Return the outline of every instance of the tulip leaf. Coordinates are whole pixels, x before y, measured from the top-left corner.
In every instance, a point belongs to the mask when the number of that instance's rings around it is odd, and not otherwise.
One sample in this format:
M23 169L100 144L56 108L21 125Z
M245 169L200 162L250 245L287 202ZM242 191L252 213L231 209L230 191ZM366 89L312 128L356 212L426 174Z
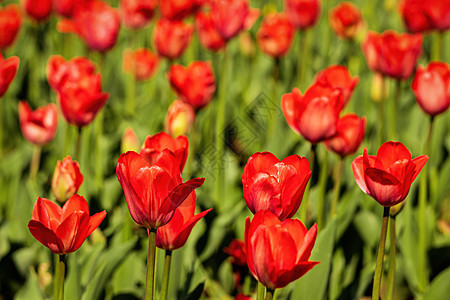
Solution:
M332 259L332 255L336 231L336 217L318 234L318 236L310 258L311 261L317 261L321 262L305 275L293 284L294 285L291 299L297 299L320 300L325 298Z
M25 283L19 290L15 296L14 300L28 300L32 299L35 300L44 299L44 296L43 296L39 286L39 283L37 275L34 270L34 269L30 267L29 272L27 279Z
M431 283L430 287L428 289L425 293L423 297L423 300L446 299L447 299L450 294L450 267L448 267L437 276L435 278Z

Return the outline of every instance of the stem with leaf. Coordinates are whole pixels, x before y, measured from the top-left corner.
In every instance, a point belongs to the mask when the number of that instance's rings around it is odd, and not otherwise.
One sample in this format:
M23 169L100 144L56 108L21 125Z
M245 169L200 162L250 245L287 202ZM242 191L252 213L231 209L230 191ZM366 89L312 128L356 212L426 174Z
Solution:
M64 289L65 269L65 256L63 253L62 255L58 255L58 261L55 269L54 288L54 299L57 300L63 300L64 298Z
M160 299L162 300L166 300L167 298L168 289L169 285L170 271L172 255L172 251L168 250L166 250L165 257L164 267L162 283L161 294Z
M376 266L372 294L372 300L378 300L380 292L382 275L383 267L383 262L385 250L385 246L389 217L389 213L390 207L384 207L384 208L381 233L378 250L377 255Z
M258 282L257 293L257 300L264 300L266 289L266 288L262 283Z
M311 144L311 148L309 154L309 162L312 173L309 181L306 186L303 198L301 207L300 208L300 218L302 222L306 222L308 208L308 204L311 186L312 178L314 171L314 166L316 154L317 145L315 144Z
M333 193L333 199L331 209L331 217L334 217L336 214L339 197L341 188L341 182L344 166L344 158L340 156L339 162L336 168L336 173L334 186Z
M326 190L328 175L328 151L325 151L320 167L320 172L318 188L318 193L317 208L318 212L317 221L318 231L323 229L325 224L324 213L325 200Z
M157 229L148 229L149 244L148 246L147 269L146 283L145 294L145 300L153 300L154 298L154 286L155 268L156 246L156 237Z
M390 225L389 223L390 231L390 242L389 261L388 278L387 280L388 284L386 294L386 300L392 300L393 298L393 293L395 281L396 253L397 248L396 239L396 229L395 225L396 217L391 215L390 218Z
M41 152L42 147L39 145L35 145L34 148L31 162L30 169L30 180L33 182L35 182L37 173L39 169L40 162Z
M275 291L274 289L267 288L265 300L272 300L274 299L274 295Z

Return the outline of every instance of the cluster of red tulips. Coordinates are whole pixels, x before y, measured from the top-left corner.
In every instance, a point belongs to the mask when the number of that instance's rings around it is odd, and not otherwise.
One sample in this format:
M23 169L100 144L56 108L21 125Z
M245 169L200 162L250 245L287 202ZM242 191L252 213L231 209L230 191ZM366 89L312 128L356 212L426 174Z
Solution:
M271 61L275 102L285 119L282 124L277 117L268 117L266 144L278 134L291 134L285 124L311 145L308 158L292 154L281 160L263 147L242 163L242 195L252 216L245 219L245 230L223 250L231 257L235 299L273 299L276 291L295 281L320 264L313 256L317 236L340 215L339 202L346 158L356 154L365 138L369 114L362 116L350 111L357 107L352 98L361 78L352 74L347 63L321 66L310 83L306 73L311 57L318 54L311 46L311 41L322 37L310 35L323 13L321 0L283 0L283 11L277 11L269 4L263 9L252 8L249 0L119 0L117 8L102 0L23 0L20 4L0 4L0 51L11 55L27 18L36 29L52 22L65 44L62 51L46 58L46 79L57 101L32 108L37 99L19 101L18 119L23 137L35 146L30 165L30 182L36 183L43 149L54 141L62 116L69 134L72 127L76 128L77 137L73 144L68 133L64 150L48 183L55 201L39 196L34 204L28 227L31 235L59 257L54 266L54 299L63 299L67 254L77 251L108 215L103 209L91 216L87 200L78 194L83 182L100 179L100 185L104 184L103 162L113 155L117 180L122 188L131 218L148 233L148 248L145 299L154 299L156 290L162 300L168 297L172 252L185 245L195 225L213 209L198 210L196 190L204 184L205 178L182 179L195 173L195 162L202 153L197 149L200 139L214 144L214 189L207 190L215 205L212 215L228 213L220 203L226 201L226 190L232 183L226 177L226 141L222 137L231 114L226 109L237 99L230 99L232 82L233 41L241 47L238 51L251 56L254 43ZM377 137L377 155L369 155L367 146L352 162L354 180L363 192L377 201L384 209L371 298L380 299L387 234L390 223L390 247L386 299L392 299L394 291L396 238L395 221L404 206L412 185L422 170L417 206L419 223L425 228L429 179L426 166L434 120L450 108L450 69L448 63L439 60L443 52L443 38L450 26L450 2L446 0L401 0L397 7L409 34L389 29L381 33L366 30L367 24L358 6L350 2L341 2L329 11L329 25L336 36L352 45L363 39L360 48L373 75L372 90L363 92L378 104L378 119L370 134ZM135 93L147 81L156 82L159 66L167 68L158 101L166 116L156 133L148 134L142 146L136 132L130 127L124 132L119 153L102 153L100 142L104 135L105 109L119 97L105 83L105 59L118 43L128 43L122 55L122 70L127 76L126 98L119 108L124 120L132 120L142 113ZM429 130L424 149L414 150L425 154L414 158L402 141L403 133L400 95L411 78L410 90L422 110L430 117ZM0 55L0 99L6 94L18 71L21 57ZM429 283L426 230L418 228L419 292L424 293ZM94 133L95 179L82 174L79 165L85 135ZM331 204L327 205L325 197L328 173L327 158L321 157L321 145L338 157ZM297 68L291 74L294 85L279 96L280 80L284 78L282 62L293 50L299 50L295 53ZM417 66L424 52L424 35L437 35L436 60ZM165 262L162 280L156 278L156 247L165 250ZM186 51L196 42L223 61L194 60L204 56L197 47L187 56ZM73 57L70 45L75 41L70 33L75 33L83 43L87 55ZM137 46L137 37L150 28L152 32L151 47L146 42ZM5 131L0 127L0 156L7 156ZM259 284L243 288L248 270ZM393 99L389 99L390 79L395 81L396 91ZM311 191L314 177L319 177L320 183L313 198ZM199 130L199 119L211 118L204 126L207 132ZM157 112L144 118L157 118ZM293 44L297 35L299 49ZM308 86L302 93L299 86Z

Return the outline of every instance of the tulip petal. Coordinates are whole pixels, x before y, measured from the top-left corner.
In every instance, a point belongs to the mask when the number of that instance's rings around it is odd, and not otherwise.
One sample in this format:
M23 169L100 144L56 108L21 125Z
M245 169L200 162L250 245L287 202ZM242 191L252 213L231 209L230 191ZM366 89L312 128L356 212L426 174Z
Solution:
M412 177L411 183L414 182L414 181L422 169L425 165L429 158L428 155L423 155L412 159L411 163L412 162L415 166L414 173Z
M390 141L381 145L378 151L376 156L375 167L382 170L386 170L396 162L400 160L404 160L411 161L411 154L407 148L403 144L399 142Z
M107 214L105 210L91 216L89 220L88 230L86 236L89 236L101 223Z
M89 208L87 203L84 197L81 196L76 194L69 198L64 205L62 209L62 214L61 221L65 220L68 216L75 212L84 212L88 214L89 216Z
M31 234L42 244L50 249L54 253L58 254L62 254L64 246L60 239L56 235L53 231L46 227L40 222L35 220L32 220L27 224Z
M302 261L306 261L310 258L312 249L314 247L317 235L317 224L314 224L306 234L304 238L303 243L299 249L298 251L300 255L296 256L299 257L298 262Z
M61 240L64 245L63 251L66 253L72 252L78 249L80 247L75 247L78 243L81 247L81 245L84 240L86 236L86 232L88 228L89 215L86 212L78 211L74 212L67 217L56 230L56 234Z
M369 168L365 170L365 180L367 187L370 192L369 194L383 206L391 206L395 202L399 201L402 197L403 191L402 183L396 178L392 175L381 170L373 168Z
M61 217L61 208L57 204L50 200L45 198L38 197L38 198L33 207L32 220L35 220L41 223L45 226L50 229L56 229L51 225L55 224L59 225Z
M364 193L369 194L370 192L367 187L365 180L364 173L364 164L363 159L364 161L363 155L358 155L360 156L356 157L352 163L352 168L354 176L356 182L359 187Z

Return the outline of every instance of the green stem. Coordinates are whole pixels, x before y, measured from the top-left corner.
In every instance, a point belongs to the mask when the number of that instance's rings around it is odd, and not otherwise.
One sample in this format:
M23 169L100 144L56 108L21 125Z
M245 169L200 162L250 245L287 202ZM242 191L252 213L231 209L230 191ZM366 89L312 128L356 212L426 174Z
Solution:
M305 75L307 62L309 61L309 30L299 31L300 38L299 36L300 51L301 55L298 60L297 71L297 79L298 81L297 86L301 86L300 85L304 79Z
M136 98L136 82L135 71L133 68L132 74L129 75L128 90L127 96L126 99L126 112L129 117L133 117L135 113L136 105L135 96Z
M378 250L376 264L373 287L372 296L372 300L378 300L379 298L380 291L383 266L383 262L385 249L385 245L389 218L389 207L384 207L384 208L381 233Z
M78 127L77 130L77 135L76 148L75 157L74 159L78 161L80 160L81 141L82 131L82 127Z
M59 255L54 254L54 269L53 288L53 299L57 300L59 295L59 291L60 287L58 283L59 283Z
M388 280L387 278L388 284L386 294L386 300L392 300L393 298L393 293L395 281L396 254L397 246L396 241L395 216L390 216L390 225L389 223L390 231L390 244L389 259Z
M70 125L67 123L65 123L66 127L65 138L64 149L63 156L64 156L68 155L71 141L70 139L71 137L71 125Z
M265 300L273 300L275 291L274 289L267 288Z
M304 224L307 220L308 204L310 193L311 186L312 182L312 178L314 171L314 166L316 154L317 145L313 144L311 144L311 148L309 154L309 161L310 167L312 171L311 177L305 189L301 207L300 208L300 218Z
M189 150L189 154L187 159L186 166L184 170L184 174L185 174L184 178L191 178L192 170L192 164L195 159L195 147L196 143L197 127L197 119L196 121L195 119L190 132ZM197 111L196 114L197 116Z
M218 98L216 114L217 118L216 120L215 135L215 158L216 162L215 183L215 197L216 205L218 208L221 201L219 200L224 199L224 181L223 174L224 162L223 158L224 154L224 144L225 146L224 137L226 110L226 90L227 80L228 56L228 52L226 47L223 53L223 58L220 77Z
M6 128L6 124L4 124L4 110L3 106L6 104L2 102L2 97L0 97L0 157L2 157L4 153L3 139L4 133L4 125Z
M166 300L167 298L168 289L169 285L170 272L172 253L172 251L168 250L166 250L163 275L162 284L160 300Z
M325 151L324 154L323 160L321 163L320 167L320 171L319 184L317 209L318 211L317 221L318 231L324 228L325 224L324 213L325 200L326 190L326 185L328 177L328 151Z
M428 189L428 167L429 166L425 165L422 170L419 189L418 215L419 221L419 227L418 248L419 254L418 261L418 265L419 291L424 292L428 283L427 262L427 222L426 218ZM429 153L430 144L432 133L434 120L431 116L429 129L427 138L425 144L424 149L424 153L427 154Z
M54 296L55 300L63 300L64 298L64 288L65 268L65 255L63 254L59 256L59 260L56 268L55 269L55 282L56 288L53 290L57 292Z
M30 169L30 180L33 182L35 182L37 173L39 169L41 153L41 146L39 145L35 145L34 148L31 162Z
M400 99L401 93L401 80L397 80L396 83L396 90L394 96L392 116L391 137L392 140L396 140L398 136L397 128L398 116L398 112Z
M439 31L434 34L433 39L431 58L432 61L443 60L442 58L441 60L442 53L444 36L444 32L443 31Z
M148 251L147 264L147 272L146 283L145 296L145 300L153 300L154 298L154 285L155 267L156 245L156 235L157 229L149 229L148 233L149 241Z
M266 135L266 148L268 148L268 146L271 142L277 127L277 120L278 118L276 109L275 111L270 110L270 108L272 105L271 102L273 103L278 103L278 94L277 85L279 77L280 67L280 60L279 58L275 58L274 62L272 78L273 80L273 88L272 92L273 94L272 101L268 100L267 107L269 114L268 123L268 127Z
M379 144L380 144L384 143L385 139L384 124L384 99L382 99L382 100L378 102L379 106L378 113L379 111L379 122L378 120L379 128Z
M104 114L105 107L98 113L97 118L95 125L96 125L95 140L96 140L95 167L96 171L95 178L98 190L101 190L103 183L103 175L104 177L103 169L103 165L104 153L102 147L103 130ZM104 70L105 62L105 54L101 52L100 56L99 67L99 72L102 76L103 80L105 79L105 74Z
M339 197L341 188L341 182L344 166L344 158L342 157L341 156L338 164L336 168L336 173L334 186L333 195L333 199L331 209L331 217L334 217L336 214Z
M258 282L257 296L257 300L264 300L266 288L262 283Z

